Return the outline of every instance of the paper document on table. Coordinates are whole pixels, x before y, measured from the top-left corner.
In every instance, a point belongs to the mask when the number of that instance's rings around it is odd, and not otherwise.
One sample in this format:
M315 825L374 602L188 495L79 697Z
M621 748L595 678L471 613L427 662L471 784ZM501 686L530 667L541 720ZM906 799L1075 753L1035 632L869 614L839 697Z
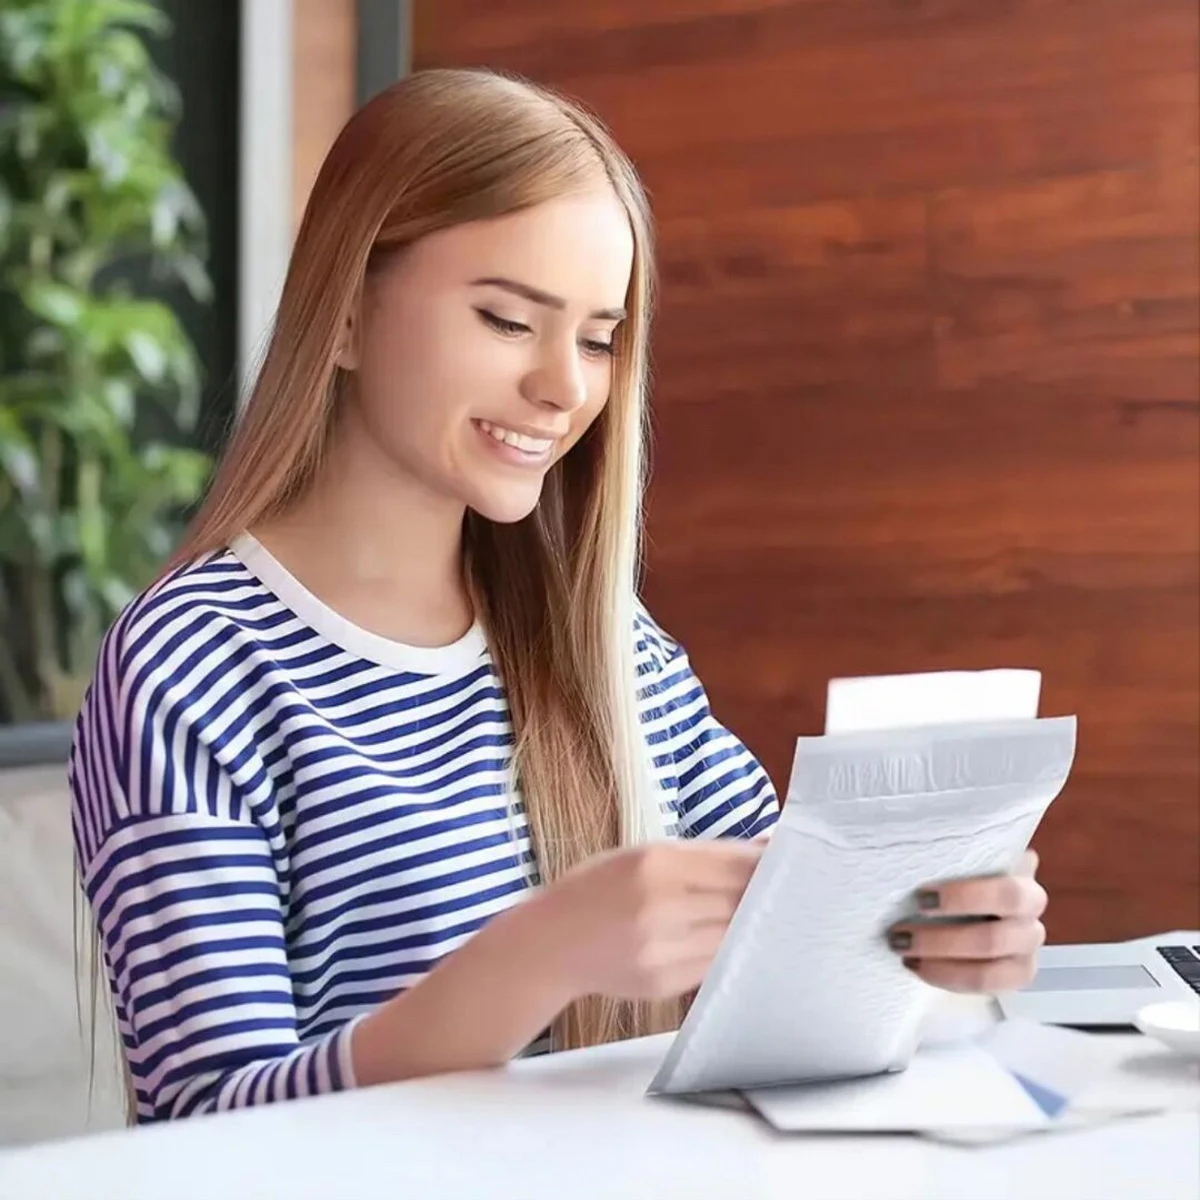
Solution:
M831 734L798 739L786 806L696 1000L649 1088L652 1092L683 1093L725 1088L747 1088L876 1074L905 1067L912 1057L932 989L904 967L885 941L885 930L900 919L923 919L914 908L915 890L933 881L1014 870L1044 814L1066 781L1075 754L1075 717L977 722Z
M1044 1127L1050 1119L1018 1081L981 1048L970 1044L919 1051L904 1071L855 1078L750 1090L744 1094L749 1102L772 1126L782 1131L831 1132L910 1132L945 1129L1031 1129Z
M905 1071L860 1078L749 1090L744 1097L772 1125L782 1131L831 1132L920 1132L938 1135L969 1133L977 1141L1050 1127L1065 1113L1072 1100L1085 1092L1105 1067L1096 1036L1013 1020L974 1040L919 1049Z

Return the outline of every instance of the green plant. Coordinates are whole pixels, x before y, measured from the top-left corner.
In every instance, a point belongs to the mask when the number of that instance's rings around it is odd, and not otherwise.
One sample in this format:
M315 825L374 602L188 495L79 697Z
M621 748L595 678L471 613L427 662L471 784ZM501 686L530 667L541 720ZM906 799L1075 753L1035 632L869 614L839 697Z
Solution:
M209 472L210 460L187 445L197 417L200 380L196 354L170 305L146 291L182 284L197 298L208 299L203 216L169 148L179 106L175 90L154 65L144 38L169 32L166 17L148 0L5 0L0 15L0 721L72 718L91 670L99 639L120 608L149 581L174 544L180 518L199 495Z

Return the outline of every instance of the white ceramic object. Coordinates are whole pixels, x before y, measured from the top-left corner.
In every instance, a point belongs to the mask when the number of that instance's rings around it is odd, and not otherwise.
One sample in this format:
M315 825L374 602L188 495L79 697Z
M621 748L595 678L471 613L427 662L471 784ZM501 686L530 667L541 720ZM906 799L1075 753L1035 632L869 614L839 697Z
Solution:
M1195 1002L1184 1000L1151 1004L1140 1010L1135 1017L1135 1024L1142 1033L1156 1039L1182 1055L1200 1059L1200 1001Z

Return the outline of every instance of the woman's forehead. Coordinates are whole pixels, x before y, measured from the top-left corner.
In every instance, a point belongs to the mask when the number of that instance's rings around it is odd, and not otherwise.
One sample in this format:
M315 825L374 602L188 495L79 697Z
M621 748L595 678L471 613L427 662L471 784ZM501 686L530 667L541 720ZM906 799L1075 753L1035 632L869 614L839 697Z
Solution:
M461 224L429 235L411 247L406 273L410 279L422 278L430 284L459 285L489 279L513 280L565 301L567 308L591 311L621 308L627 292L634 254L634 240L629 218L613 191L598 190L551 200L504 216Z

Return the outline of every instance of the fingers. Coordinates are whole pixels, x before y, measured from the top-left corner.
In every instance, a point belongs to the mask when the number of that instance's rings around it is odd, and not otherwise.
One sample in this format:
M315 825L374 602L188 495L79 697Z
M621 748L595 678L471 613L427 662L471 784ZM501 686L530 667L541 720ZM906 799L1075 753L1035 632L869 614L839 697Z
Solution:
M732 839L717 839L709 841L664 842L648 849L643 859L643 869L651 874L670 873L686 891L742 894L765 849L765 843Z
M891 931L888 938L891 948L911 958L945 960L994 960L1035 955L1045 942L1046 930L1039 920L1007 918L964 925L937 926L901 925Z
M685 935L696 929L716 928L718 938L722 936L734 913L737 905L737 896L730 893L716 892L696 892L683 894L653 913L653 928L645 929L648 934L677 937Z
M922 912L931 915L1037 919L1045 912L1048 897L1045 889L1029 874L1013 874L948 881L917 892L917 904Z
M654 988L650 989L651 998L665 999L683 995L698 988L703 981L711 965L712 955L682 961L657 978Z
M949 991L982 994L1017 990L1027 985L1036 973L1037 955L1047 935L1040 919L1047 906L1047 894L1034 877L1039 860L1031 850L1013 874L950 881L919 891L916 898L922 914L969 919L959 923L902 922L889 932L888 941L893 950L902 955L906 966L930 985Z
M1015 956L999 959L980 961L945 959L920 959L906 960L906 965L930 985L950 992L985 994L1020 990L1032 980L1036 971L1036 960L1034 956Z
M658 997L677 995L699 985L707 972L723 940L728 922L719 921L690 927L684 935L674 937L666 936L645 943L635 965L642 981L638 991Z

